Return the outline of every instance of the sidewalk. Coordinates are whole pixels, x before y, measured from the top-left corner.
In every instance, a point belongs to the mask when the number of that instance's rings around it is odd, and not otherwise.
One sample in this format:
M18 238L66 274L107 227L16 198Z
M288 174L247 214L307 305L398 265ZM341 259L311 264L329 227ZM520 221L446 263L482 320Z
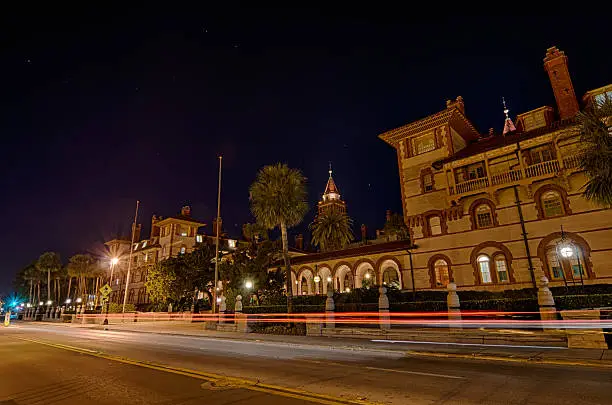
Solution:
M73 327L124 332L161 334L219 339L228 339L271 344L278 343L300 346L318 346L330 349L378 352L401 352L408 356L454 359L460 359L571 366L584 366L612 368L612 350L592 349L570 349L563 347L524 345L486 345L472 343L450 342L435 342L419 340L402 341L356 338L347 336L331 337L316 337L277 335L252 333L224 332L204 329L204 323L193 323L165 321L136 323L128 322L105 326L93 324L66 324L48 323L57 326Z

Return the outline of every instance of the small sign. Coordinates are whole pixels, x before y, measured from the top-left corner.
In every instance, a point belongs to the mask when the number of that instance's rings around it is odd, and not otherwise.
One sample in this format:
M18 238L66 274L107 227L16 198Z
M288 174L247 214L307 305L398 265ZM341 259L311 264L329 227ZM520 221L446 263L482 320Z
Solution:
M103 297L107 297L112 291L112 289L108 283L107 283L99 289L99 291Z

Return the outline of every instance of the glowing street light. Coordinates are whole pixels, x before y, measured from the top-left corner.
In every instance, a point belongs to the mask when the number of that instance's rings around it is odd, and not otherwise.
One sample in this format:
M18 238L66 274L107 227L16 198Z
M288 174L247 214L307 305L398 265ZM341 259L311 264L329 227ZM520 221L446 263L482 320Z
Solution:
M367 279L370 279L371 277L370 273L368 271L365 275L366 280Z
M111 260L111 264L114 266L115 265L119 262L119 258L115 257L114 256Z
M327 281L328 283L332 282L332 277L330 276L327 277Z
M321 280L320 276L316 275L314 278L314 282L317 283L319 283Z
M44 305L44 302L40 301L39 303L39 307L40 306Z
M253 287L253 282L249 280L250 281L246 281L245 286L248 290L252 289Z
M46 302L46 306L47 304L48 306L52 304L52 302L53 301L49 300Z
M80 297L76 299L76 303L80 303L79 304L82 302L82 298Z
M68 297L65 301L66 304L70 304L71 303L71 299L69 298Z

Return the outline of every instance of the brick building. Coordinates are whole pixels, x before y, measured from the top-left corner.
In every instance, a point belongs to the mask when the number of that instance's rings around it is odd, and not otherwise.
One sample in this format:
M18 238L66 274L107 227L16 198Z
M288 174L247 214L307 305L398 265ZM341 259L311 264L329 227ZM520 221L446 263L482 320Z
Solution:
M565 54L554 47L547 50L544 63L558 107L544 106L519 114L513 122L507 109L502 133L480 134L467 117L463 99L448 100L444 110L414 122L381 134L380 138L396 149L404 217L413 241L397 241L354 247L340 251L307 255L293 259L297 294L319 291L311 282L317 274L321 280L331 279L336 290L359 287L368 274L379 282L385 280L385 274L396 272L402 289L443 289L452 278L460 289L496 290L533 287L542 274L547 276L553 285L608 283L612 281L612 211L583 199L581 190L587 179L580 167L581 150L578 124L575 117L580 108L572 83ZM587 92L582 100L582 108L595 108L604 97L612 98L612 84Z

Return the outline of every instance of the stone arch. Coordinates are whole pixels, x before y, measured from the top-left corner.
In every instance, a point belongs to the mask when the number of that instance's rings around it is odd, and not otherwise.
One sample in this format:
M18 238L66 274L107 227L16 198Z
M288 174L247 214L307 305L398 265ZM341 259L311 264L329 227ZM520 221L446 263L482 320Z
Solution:
M537 216L538 219L546 219L543 208L541 200L543 194L548 191L554 191L559 193L563 206L564 216L573 214L572 213L567 192L564 188L556 184L552 184L548 183L541 186L536 190L533 196L534 201L536 206Z
M353 275L350 264L347 262L341 262L336 265L334 269L334 273L333 280L335 290L343 292L347 289L345 288L353 289Z
M325 264L318 267L318 274L320 278L318 289L318 293L323 294L327 294L328 285L333 285L332 270L330 266ZM328 278L332 278L331 282L327 282Z
M475 283L481 285L482 283L480 272L477 260L479 255L481 255L483 250L487 248L496 248L495 255L501 254L505 256L509 280L511 283L515 282L514 272L512 265L513 256L509 249L501 243L494 241L487 241L481 243L475 247L473 249L470 256L470 263L472 264ZM491 254L487 254L487 256L491 256Z
M429 258L428 263L428 269L430 280L430 284L432 288L440 288L436 282L435 267L435 263L439 260L444 260L448 267L448 274L450 282L455 282L454 277L452 269L452 265L451 261L449 257L443 254L435 254Z
M355 288L361 288L363 285L363 280L366 273L370 272L373 279L369 282L377 285L376 266L370 259L365 258L361 258L354 264L353 269L355 285Z
M313 280L314 276L312 270L308 267L302 268L298 274L297 278L298 282L297 285L298 295L312 295L314 292L313 284L314 282Z
M298 292L297 283L297 275L295 271L291 270L291 281L292 295L296 296Z
M577 233L563 231L565 237L575 243L580 249L585 262L584 265L586 272L587 278L596 278L596 275L593 269L591 258L591 248L587 241ZM537 252L538 257L542 263L542 267L547 279L552 280L548 262L546 254L547 248L550 244L550 243L556 239L560 239L562 235L561 232L554 232L543 238L538 245Z
M385 271L394 270L397 276L398 288L401 289L403 288L403 284L401 271L401 267L398 260L393 257L383 257L377 261L378 280L379 280L381 285L386 283Z

